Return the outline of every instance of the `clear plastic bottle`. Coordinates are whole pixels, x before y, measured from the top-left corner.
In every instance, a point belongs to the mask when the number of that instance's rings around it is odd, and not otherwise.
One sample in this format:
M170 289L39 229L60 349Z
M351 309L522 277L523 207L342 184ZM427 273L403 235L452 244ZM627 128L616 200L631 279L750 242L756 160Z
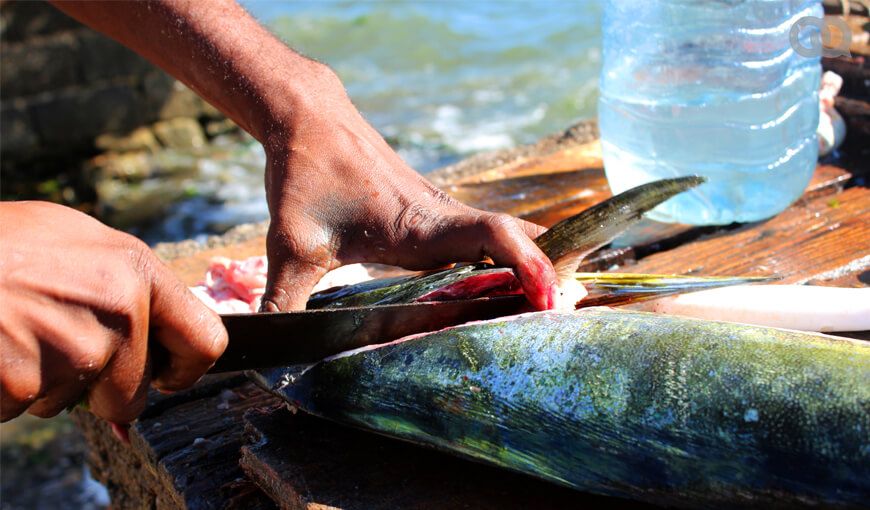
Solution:
M708 183L666 202L648 215L660 221L696 224L722 224L760 220L775 215L799 197L813 173L818 155L816 135L819 112L820 59L801 56L791 47L789 33L795 22L805 16L823 17L820 0L606 0L603 30L603 64L599 110L599 121L606 174L614 194L659 178L693 174L708 176ZM799 32L805 48L812 46L805 38L819 36L806 29Z

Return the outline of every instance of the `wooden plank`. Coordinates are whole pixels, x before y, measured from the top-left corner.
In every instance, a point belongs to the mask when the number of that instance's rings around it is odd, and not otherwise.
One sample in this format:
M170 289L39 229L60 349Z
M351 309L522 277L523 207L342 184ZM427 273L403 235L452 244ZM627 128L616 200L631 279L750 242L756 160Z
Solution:
M451 185L456 186L493 182L505 179L575 171L579 169L594 169L603 170L600 140L595 140L590 142L574 145L569 145L564 148L543 154L534 154L506 161L499 165L472 175L464 176L463 178L451 181Z
M462 183L473 182L483 173L502 167L514 167L523 165L527 161L532 161L538 158L544 158L564 150L586 145L599 139L598 129L596 120L585 120L577 123L565 130L546 137L535 143L512 148L477 154L469 157L455 164L439 169L427 174L427 178L435 185L443 188L449 185ZM576 152L571 154L576 157Z
M75 411L74 417L90 445L88 461L94 476L108 487L114 508L199 509L270 509L275 505L258 488L245 479L238 463L243 434L241 423L244 412L258 406L274 406L278 401L274 397L260 390L240 377L207 379L192 390L167 397L156 394L150 395L148 408L129 431L131 445L126 445L115 438L108 424L83 411Z
M802 282L808 285L857 288L870 286L870 253L860 259L855 260L850 265L841 267L835 270L820 274L818 273Z
M242 449L241 464L248 477L255 482L284 509L307 510L330 508L378 510L399 508L434 509L470 508L479 509L526 508L540 509L593 507L618 504L627 508L651 508L639 503L581 493L522 475L456 458L428 449L328 422L301 413L293 414L284 407L271 411L252 411L245 415L245 427L249 442Z
M713 233L740 228L739 224L724 226L705 226L699 227L683 224L669 224L643 219L620 236L609 246L594 254L580 266L580 271L592 271L605 270L614 265L624 264L652 253L663 251ZM838 167L830 165L819 165L801 197L791 207L797 207L817 197L828 196L840 192L851 177L850 173Z
M254 238L234 245L203 250L189 256L167 261L167 264L178 277L188 286L192 286L202 282L211 259L217 256L222 256L237 259L265 255L266 251L265 236L258 236Z
M565 172L561 171L524 176L508 177L495 181L453 186L447 190L449 194L462 202L480 209L511 214L549 227L564 218L589 207L608 198L611 194L602 170L598 168L580 168Z
M784 283L803 282L828 275L858 274L864 272L870 262L870 189L854 187L832 198L822 197L795 206L768 221L746 225L734 230L719 232L679 246L673 249L649 255L626 269L636 272L712 275L780 275Z

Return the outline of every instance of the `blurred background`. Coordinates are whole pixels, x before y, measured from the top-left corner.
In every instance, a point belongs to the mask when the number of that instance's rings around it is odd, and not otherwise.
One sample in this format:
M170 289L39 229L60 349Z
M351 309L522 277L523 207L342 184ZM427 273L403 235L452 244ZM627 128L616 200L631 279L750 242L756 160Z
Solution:
M268 219L262 177L265 156L260 146L187 88L120 45L80 25L43 2L2 2L0 8L0 194L3 199L42 199L66 204L94 215L110 225L138 235L150 244L220 234L237 224ZM354 103L410 165L424 173L477 152L528 143L596 113L601 14L598 0L563 2L289 2L245 0L242 5L295 50L332 66L343 80ZM108 503L105 492L85 474L83 444L69 420L64 415L48 421L25 416L0 426L0 508L104 508Z
M38 2L5 2L2 8L2 121L3 199L43 198L76 206L119 228L135 233L151 244L221 233L236 224L268 218L262 184L263 152L259 146L186 88L130 51ZM246 0L242 3L291 47L336 69L357 107L413 167L424 173L476 152L527 143L595 114L600 39L600 5L598 0L563 2L288 2Z

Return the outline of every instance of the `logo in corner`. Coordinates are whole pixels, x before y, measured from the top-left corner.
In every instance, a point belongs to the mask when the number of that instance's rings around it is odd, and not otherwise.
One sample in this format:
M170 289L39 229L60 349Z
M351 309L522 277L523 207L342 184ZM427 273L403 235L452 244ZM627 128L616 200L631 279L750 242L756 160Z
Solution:
M849 49L852 39L852 33L844 18L840 17L833 17L821 18L813 16L806 16L797 20L791 28L789 34L789 42L795 52L806 58L851 56ZM833 31L837 32L839 38L835 47L833 44ZM804 31L809 31L809 37L805 40L801 40ZM809 43L809 47L804 44Z

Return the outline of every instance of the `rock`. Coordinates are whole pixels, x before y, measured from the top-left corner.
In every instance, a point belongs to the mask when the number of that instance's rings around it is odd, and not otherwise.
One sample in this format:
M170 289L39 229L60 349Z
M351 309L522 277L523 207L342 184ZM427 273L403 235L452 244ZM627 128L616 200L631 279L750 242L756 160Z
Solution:
M39 141L33 125L29 117L24 109L13 106L6 107L5 104L0 113L0 132L2 132L2 144L0 144L3 154L26 154L36 149Z
M127 152L157 152L162 144L168 148L199 152L206 142L206 135L196 121L211 122L212 139L233 129L222 121L223 115L188 88L121 44L82 25L50 5L37 2L12 2L0 0L0 89L2 93L2 125L0 136L4 172L16 167L20 175L45 173L58 164L73 171L74 179L84 179L79 170L84 164L96 174L127 180L149 175L139 154L103 161L86 161L98 151ZM160 126L160 137L142 128L158 121L173 121Z
M129 182L137 182L152 176L154 172L154 167L148 153L143 150L123 153L106 153L95 157L85 163L83 168L90 181L97 187L100 182L109 179L118 179Z
M3 2L0 11L0 31L3 41L20 41L35 36L41 36L81 27L79 23L45 2Z
M3 91L3 98L28 96L81 84L82 80L79 70L77 54L79 47L76 32L64 32L24 43L9 44L3 43L2 48L3 57L0 61L0 87Z
M237 132L239 128L231 119L225 118L221 120L214 120L210 121L205 124L205 131L208 137L212 138L229 133Z
M159 181L152 179L133 185L114 179L107 179L97 183L96 190L98 201L97 212L100 218L111 226L122 229L143 225L156 220L163 216L170 206L184 196L185 190L175 182L169 180Z
M155 169L155 173L164 176L173 176L177 178L182 178L195 176L199 170L198 165L199 155L189 150L164 149L153 155L152 160ZM203 157L208 158L207 154Z
M152 129L157 138L163 146L176 149L196 149L204 147L206 144L205 136L200 125L196 120L189 118L178 118L170 120L161 121L154 124Z
M225 118L224 114L212 105L204 100L202 102L202 116L208 119L221 119Z
M143 77L143 88L148 106L155 112L155 116L163 121L181 117L197 118L202 117L214 119L219 119L223 117L221 113L201 98L194 92L183 84L159 70L154 70Z
M105 151L125 152L130 151L145 151L153 153L160 149L160 144L152 131L147 127L140 127L125 135L119 135L108 133L101 135L97 137L94 144L96 148Z
M62 150L84 145L90 146L98 135L105 133L121 133L128 132L145 123L148 113L134 91L129 87L122 85L106 85L100 88L86 89L74 89L48 95L37 102L29 105L31 115L42 142L48 150Z
M154 69L153 65L138 54L117 42L101 34L88 30L78 35L79 51L76 57L83 73L84 83L92 83L102 80L109 80L124 77L137 78Z

